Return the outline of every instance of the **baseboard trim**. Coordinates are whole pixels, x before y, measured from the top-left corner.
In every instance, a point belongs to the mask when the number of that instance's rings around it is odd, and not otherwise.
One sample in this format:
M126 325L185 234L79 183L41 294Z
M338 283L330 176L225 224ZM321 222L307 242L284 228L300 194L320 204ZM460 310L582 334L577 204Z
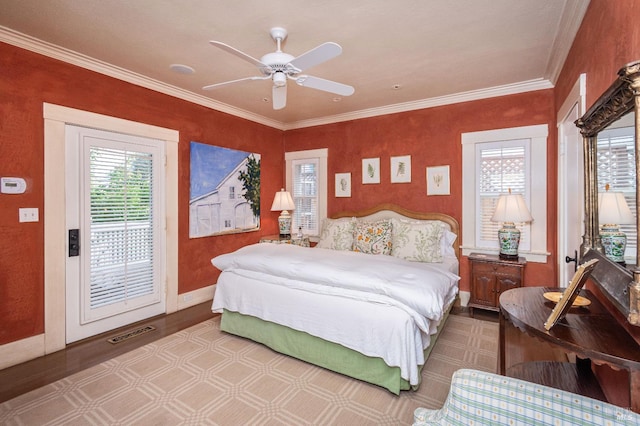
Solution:
M0 346L0 369L7 368L45 355L45 334L41 334L5 344ZM185 309L207 301L211 302L215 291L215 284L210 286L205 287L189 292L178 295L178 310Z
M459 294L460 303L462 307L466 307L467 306L470 299L470 292L466 291L460 291Z
M41 334L5 344L0 346L0 369L7 368L39 357L45 355L45 334Z
M215 284L209 286L200 288L186 293L179 294L178 299L178 310L181 310L202 303L209 301L212 302L215 291Z

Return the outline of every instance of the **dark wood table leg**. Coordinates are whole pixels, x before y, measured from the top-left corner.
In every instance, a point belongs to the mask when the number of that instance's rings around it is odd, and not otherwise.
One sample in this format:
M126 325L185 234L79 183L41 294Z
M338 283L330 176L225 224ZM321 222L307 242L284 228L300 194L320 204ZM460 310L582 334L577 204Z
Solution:
M630 409L636 413L640 413L640 371L636 370L632 370L629 372L630 390Z
M505 375L506 370L505 359L505 331L506 321L501 309L499 311L499 348L498 361L499 371L498 371L500 375Z

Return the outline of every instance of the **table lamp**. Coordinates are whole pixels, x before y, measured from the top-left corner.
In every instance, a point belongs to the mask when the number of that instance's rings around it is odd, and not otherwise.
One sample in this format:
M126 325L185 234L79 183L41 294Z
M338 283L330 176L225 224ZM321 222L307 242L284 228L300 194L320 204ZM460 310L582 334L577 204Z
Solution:
M276 193L273 203L271 207L271 211L282 211L278 218L279 230L279 236L282 238L291 238L291 225L292 219L288 210L294 210L295 206L294 202L289 192L282 189Z
M599 223L601 226L600 234L606 257L617 263L624 264L624 255L626 247L626 235L618 229L620 224L634 224L635 220L622 192L609 192L609 183L605 187L605 192L598 193L598 211Z
M527 207L522 194L512 194L509 188L509 193L500 195L493 215L490 221L503 223L502 228L498 231L499 245L500 249L499 254L500 259L511 260L518 260L518 248L520 240L520 231L516 228L515 223L521 223L530 222L533 220Z

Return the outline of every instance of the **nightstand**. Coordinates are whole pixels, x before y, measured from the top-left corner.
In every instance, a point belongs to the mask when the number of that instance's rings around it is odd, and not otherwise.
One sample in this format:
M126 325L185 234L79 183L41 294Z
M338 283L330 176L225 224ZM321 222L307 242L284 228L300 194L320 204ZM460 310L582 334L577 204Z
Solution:
M471 295L468 305L472 317L473 315L473 308L477 308L495 311L499 311L499 298L502 292L513 288L517 288L523 286L524 280L524 269L527 261L521 256L516 260L506 260L500 259L498 255L472 253L469 255L470 269L470 291Z
M260 238L260 243L286 244L291 244L303 247L310 247L310 242L309 237L304 236L300 238L293 236L290 238L284 238L277 235L272 235L268 236L264 236Z

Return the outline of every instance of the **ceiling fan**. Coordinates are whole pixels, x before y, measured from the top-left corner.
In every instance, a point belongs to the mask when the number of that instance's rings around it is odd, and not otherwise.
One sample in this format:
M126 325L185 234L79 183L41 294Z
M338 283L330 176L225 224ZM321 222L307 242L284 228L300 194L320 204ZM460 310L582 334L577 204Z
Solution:
M300 73L305 70L340 55L342 51L341 45L331 42L326 42L296 57L281 51L281 45L287 36L287 30L280 27L275 27L270 30L271 36L277 44L276 52L266 54L259 60L224 43L217 41L210 41L211 44L240 58L258 67L262 75L250 77L204 86L202 90L209 90L227 85L250 80L265 80L269 79L273 80L272 95L273 109L278 110L286 107L287 87L287 80L294 80L298 85L349 97L355 91L352 86Z

